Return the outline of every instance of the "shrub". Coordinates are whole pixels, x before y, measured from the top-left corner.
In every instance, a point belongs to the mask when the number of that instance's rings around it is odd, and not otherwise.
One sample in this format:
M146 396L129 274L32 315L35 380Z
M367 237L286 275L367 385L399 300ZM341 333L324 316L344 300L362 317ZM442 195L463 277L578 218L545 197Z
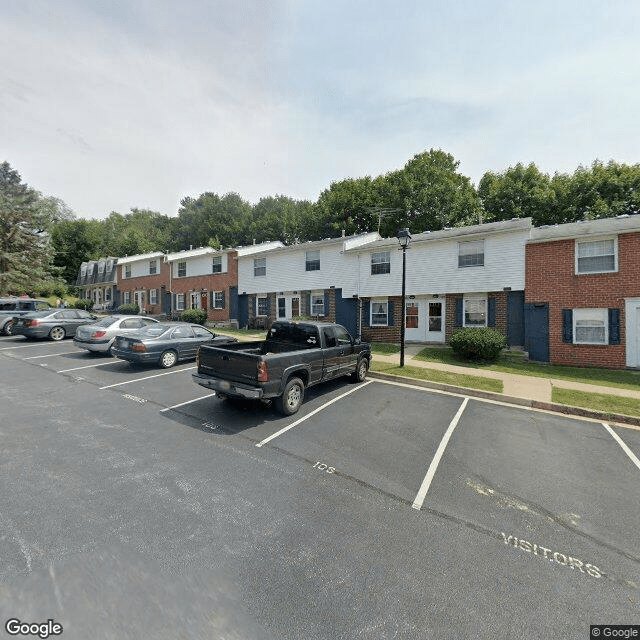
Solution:
M95 302L91 299L78 299L73 303L73 308L79 309L83 309L89 312L93 307Z
M182 321L194 323L204 325L207 319L207 312L202 309L188 309L183 312L180 317Z
M496 360L500 353L507 343L506 336L497 330L488 328L467 328L458 330L453 333L449 340L449 344L457 357L466 360L482 360L491 361Z
M117 311L121 314L138 315L140 310L138 304L134 303L129 303L127 304L123 304L118 307Z

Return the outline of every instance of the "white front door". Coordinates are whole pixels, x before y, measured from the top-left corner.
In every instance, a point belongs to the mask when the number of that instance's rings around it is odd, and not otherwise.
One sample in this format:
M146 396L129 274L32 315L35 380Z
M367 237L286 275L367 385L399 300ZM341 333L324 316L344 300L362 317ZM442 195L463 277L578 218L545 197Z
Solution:
M431 296L411 298L405 302L405 338L410 341L444 343L445 339L445 302L443 298L435 298Z
M145 295L144 291L134 291L134 301L138 306L140 310L140 312L143 312L145 307L144 308L145 302Z
M631 367L640 368L640 298L634 298L625 300L625 316L626 320L625 324L626 334L625 342L626 350L626 366Z
M444 343L445 339L445 304L444 299L432 299L427 301L427 342L439 342Z

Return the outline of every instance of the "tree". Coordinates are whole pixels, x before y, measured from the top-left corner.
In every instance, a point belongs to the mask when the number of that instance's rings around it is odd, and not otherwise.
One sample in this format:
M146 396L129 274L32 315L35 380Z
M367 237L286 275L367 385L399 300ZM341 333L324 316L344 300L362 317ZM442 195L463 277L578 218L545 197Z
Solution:
M57 271L53 264L53 248L49 240L49 234L55 221L69 216L69 212L61 201L50 197L44 197L38 192L22 182L21 176L5 161L0 166L0 294L34 293L47 286L59 282L56 278Z
M257 242L274 241L278 240L286 244L292 244L302 239L306 240L313 222L314 210L311 203L307 201L298 201L282 195L262 197L259 202L252 207L250 221L245 236Z
M51 234L51 243L55 251L54 265L61 269L61 275L68 284L73 284L77 277L82 262L101 257L101 246L103 240L101 234L102 225L100 221L81 219L59 221L53 228Z

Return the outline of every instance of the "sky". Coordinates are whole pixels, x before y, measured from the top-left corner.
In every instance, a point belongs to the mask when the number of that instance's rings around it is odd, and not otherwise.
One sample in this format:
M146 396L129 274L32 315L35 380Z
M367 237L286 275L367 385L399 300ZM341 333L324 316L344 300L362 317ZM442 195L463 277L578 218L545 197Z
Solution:
M384 174L401 168L413 156L433 148L451 153L475 185L486 171L501 172L518 163L534 163L545 173L572 172L597 160L640 163L640 47L638 43L640 3L635 0L322 0L179 0L1 0L0 5L0 162L5 160L36 190L64 201L79 217L96 219L142 207L175 217L183 197L236 192L251 203L276 194L314 201L333 181Z

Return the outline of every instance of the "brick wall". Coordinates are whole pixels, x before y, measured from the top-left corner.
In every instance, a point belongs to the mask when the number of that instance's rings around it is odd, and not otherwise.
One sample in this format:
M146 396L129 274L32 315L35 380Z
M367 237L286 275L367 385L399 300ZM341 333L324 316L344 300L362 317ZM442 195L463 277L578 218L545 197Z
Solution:
M575 243L574 239L526 245L526 278L525 301L529 303L549 303L549 335L550 361L555 364L624 368L626 364L625 337L625 297L640 297L640 270L637 265L640 254L640 232L618 235L618 271L614 273L575 275ZM562 310L577 308L620 308L621 345L578 345L564 343L562 337Z
M130 303L134 304L134 292L143 290L145 293L145 312L148 314L160 314L162 311L162 302L163 288L167 288L169 283L169 265L161 260L159 260L160 266L159 273L152 275L141 276L124 279L121 273L118 289L120 293L119 304L124 304L124 298L123 293L127 291L130 292ZM157 304L151 305L149 301L149 289L157 289ZM118 268L121 271L125 270L123 265Z
M402 300L401 296L390 296L387 301L393 303L393 326L367 326L370 321L369 317L363 318L361 323L363 340L369 342L400 343L401 339L402 309ZM363 315L368 307L368 305L363 304Z

